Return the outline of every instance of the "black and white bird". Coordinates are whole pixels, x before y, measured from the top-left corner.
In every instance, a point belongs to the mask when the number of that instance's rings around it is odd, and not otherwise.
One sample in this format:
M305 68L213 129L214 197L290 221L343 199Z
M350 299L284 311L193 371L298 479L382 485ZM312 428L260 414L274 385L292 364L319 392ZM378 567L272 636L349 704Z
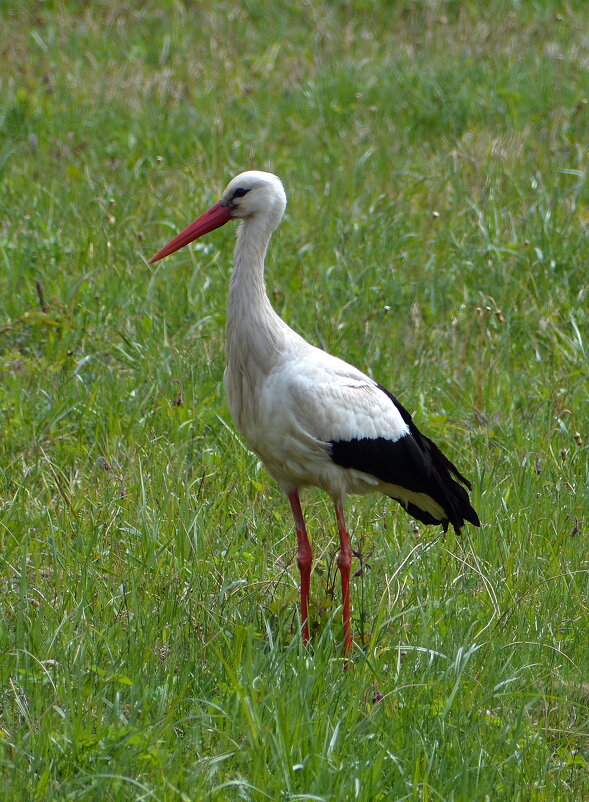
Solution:
M240 220L228 299L225 386L230 411L240 432L288 497L293 514L298 544L302 638L305 643L309 640L308 614L312 551L304 521L299 494L304 487L315 486L327 492L334 502L340 542L338 565L341 575L345 657L349 654L352 643L349 590L350 568L353 554L344 520L345 496L379 491L399 502L413 518L425 524L452 525L458 533L466 521L478 526L480 521L469 500L470 483L432 441L418 430L408 412L388 390L354 367L305 341L279 317L272 307L265 290L264 261L270 238L286 209L286 194L279 178L267 172L247 171L235 177L228 185L220 200L149 260L154 263L231 220Z

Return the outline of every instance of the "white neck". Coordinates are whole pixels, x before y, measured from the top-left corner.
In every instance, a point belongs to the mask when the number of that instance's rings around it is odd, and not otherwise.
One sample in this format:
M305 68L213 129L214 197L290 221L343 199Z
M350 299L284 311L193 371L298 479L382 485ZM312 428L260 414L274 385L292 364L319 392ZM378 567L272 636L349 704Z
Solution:
M284 348L285 333L291 331L273 309L267 296L264 279L264 261L270 238L277 222L271 215L255 215L242 221L238 234L234 257L234 268L229 289L226 337L227 358L229 370L235 369L245 359L254 361L264 372L270 368Z

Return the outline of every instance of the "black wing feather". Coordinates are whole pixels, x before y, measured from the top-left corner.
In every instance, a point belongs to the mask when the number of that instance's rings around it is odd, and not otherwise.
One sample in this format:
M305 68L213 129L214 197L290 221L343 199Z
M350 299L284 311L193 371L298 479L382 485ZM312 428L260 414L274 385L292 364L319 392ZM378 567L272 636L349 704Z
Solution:
M425 524L441 524L446 528L450 523L458 533L467 520L476 526L480 525L478 515L470 503L467 489L471 490L471 484L442 452L437 445L418 430L408 412L389 391L378 385L395 405L409 429L409 433L395 442L384 438L360 438L347 441L331 441L331 457L335 463L346 468L352 468L373 475L381 481L403 487L412 492L426 494L444 510L445 517L438 521L430 513L411 503L406 505L398 499L410 515Z

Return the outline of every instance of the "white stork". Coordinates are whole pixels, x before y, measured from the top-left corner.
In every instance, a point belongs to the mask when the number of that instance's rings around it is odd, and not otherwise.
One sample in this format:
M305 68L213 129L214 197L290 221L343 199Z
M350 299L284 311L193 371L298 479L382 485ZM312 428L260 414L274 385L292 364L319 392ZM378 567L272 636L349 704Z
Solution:
M406 410L388 390L354 367L306 342L276 314L267 296L264 279L264 262L269 240L286 210L286 194L279 178L267 172L246 171L232 179L220 200L149 260L155 262L235 218L242 221L238 233L228 299L225 386L230 411L240 432L288 497L296 529L300 578L300 610L303 643L309 642L308 613L312 553L299 498L300 489L315 485L328 493L334 502L340 541L338 564L341 575L345 658L351 650L349 582L352 551L344 520L345 495L379 491L399 502L412 517L425 524L452 525L458 533L467 520L478 527L479 519L469 500L470 483L430 439L420 433Z

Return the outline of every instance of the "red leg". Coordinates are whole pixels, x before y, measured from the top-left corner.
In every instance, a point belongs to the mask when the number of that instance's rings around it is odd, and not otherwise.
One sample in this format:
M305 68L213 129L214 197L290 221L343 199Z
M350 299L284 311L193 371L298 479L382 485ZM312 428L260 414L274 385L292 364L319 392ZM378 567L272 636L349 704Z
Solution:
M342 596L344 641L344 657L347 658L351 649L352 640L350 614L350 594L349 589L350 569L352 557L352 552L347 531L345 525L343 507L340 502L336 502L335 506L340 540L340 551L338 557L338 566L341 574ZM343 667L348 668L347 659Z
M298 557L297 562L300 573L300 610L302 626L302 635L303 643L307 644L309 640L308 617L311 567L312 563L312 551L305 525L298 490L294 489L288 496L294 518L298 545Z

